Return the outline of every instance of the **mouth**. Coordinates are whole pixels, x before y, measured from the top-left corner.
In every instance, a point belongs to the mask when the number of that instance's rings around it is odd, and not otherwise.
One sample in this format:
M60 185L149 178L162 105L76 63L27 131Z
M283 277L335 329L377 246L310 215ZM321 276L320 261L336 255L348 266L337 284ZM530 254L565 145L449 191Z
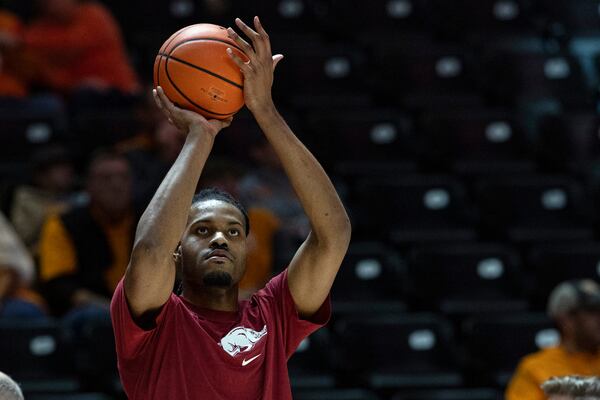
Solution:
M220 262L231 261L232 257L230 253L224 250L212 250L206 257L207 260L210 260Z

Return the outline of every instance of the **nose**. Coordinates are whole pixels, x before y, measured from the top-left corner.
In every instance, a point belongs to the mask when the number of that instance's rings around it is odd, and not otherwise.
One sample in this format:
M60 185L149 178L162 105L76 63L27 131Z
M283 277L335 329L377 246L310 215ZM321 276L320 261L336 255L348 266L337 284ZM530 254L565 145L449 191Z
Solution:
M217 230L211 239L210 244L211 249L212 248L221 247L227 248L228 247L227 240L225 236L222 232L218 231Z

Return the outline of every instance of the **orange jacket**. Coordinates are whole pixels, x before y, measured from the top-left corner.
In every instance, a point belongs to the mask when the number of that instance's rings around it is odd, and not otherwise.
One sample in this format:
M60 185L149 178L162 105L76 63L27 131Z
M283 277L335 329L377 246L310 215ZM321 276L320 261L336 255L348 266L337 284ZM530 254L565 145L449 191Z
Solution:
M35 56L41 67L41 83L63 92L72 90L93 81L101 86L117 89L128 94L139 90L139 83L127 55L120 30L115 20L102 5L95 3L80 4L71 23L60 23L42 18L34 22L25 30L24 41L27 50Z

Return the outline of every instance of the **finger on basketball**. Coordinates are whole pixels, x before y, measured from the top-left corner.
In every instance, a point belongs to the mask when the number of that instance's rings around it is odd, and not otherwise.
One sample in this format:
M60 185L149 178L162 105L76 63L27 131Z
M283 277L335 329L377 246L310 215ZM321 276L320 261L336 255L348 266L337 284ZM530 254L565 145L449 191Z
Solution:
M252 42L253 45L256 52L258 52L263 49L264 49L264 45L260 39L260 35L243 22L239 17L235 19L236 24Z
M227 30L229 37L237 43L243 51L248 57L251 57L254 52L254 50L252 46L232 29L230 26Z
M161 109L163 108L162 105L160 98L158 96L157 90L155 89L153 89L152 92L153 97L155 102L159 109Z
M249 65L245 62L229 48L227 48L227 53L231 58L234 62L242 71L244 73L248 72L250 69Z

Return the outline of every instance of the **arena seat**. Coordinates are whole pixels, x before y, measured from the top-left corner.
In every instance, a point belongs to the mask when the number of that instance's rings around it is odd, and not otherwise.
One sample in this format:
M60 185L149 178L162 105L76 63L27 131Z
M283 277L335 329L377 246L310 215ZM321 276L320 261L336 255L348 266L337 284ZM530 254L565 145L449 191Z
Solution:
M431 0L430 8L432 28L447 37L458 38L470 38L474 36L489 38L495 35L510 33L510 34L527 33L535 30L534 19L534 11L530 1L524 0L460 0L456 1Z
M65 340L58 323L53 321L3 320L0 324L0 371L4 372L20 383L24 392L31 393L68 393L77 391L80 387L77 375L71 357L71 349Z
M420 307L435 308L448 315L469 315L483 313L523 311L528 310L528 304L522 293L523 289L520 257L516 249L501 243L458 243L450 245L442 245L414 248L409 255L409 285L414 303Z
M308 128L313 136L320 138L313 148L316 155L326 167L330 166L333 171L340 176L352 179L359 177L382 176L396 176L400 173L407 172L412 172L416 171L415 154L415 136L411 119L405 114L393 109L384 109L369 107L353 108L333 112L329 110L310 113L308 117Z
M0 109L0 121L2 121L2 129L0 129L0 158L3 164L11 162L21 162L28 157L32 150L37 147L61 140L64 140L64 133L61 126L60 120L60 116L53 112L37 112L6 110Z
M538 123L535 144L537 162L543 170L548 172L567 171L584 174L596 165L600 157L600 140L598 140L598 133L600 126L600 117L594 112L582 110L575 110L555 115L555 114L544 116Z
M523 128L513 113L503 110L481 109L477 108L442 112L431 112L423 115L419 125L420 129L424 134L420 152L426 164L452 168L457 174L469 177L490 174L518 174L526 172L532 172L535 168L535 164L532 160L531 146Z
M503 316L495 315L483 315L474 317L463 324L463 339L468 351L470 366L477 375L481 374L480 379L502 387L506 385L518 363L521 358L544 347L556 345L559 339L559 335L552 322L545 314L531 313L514 313Z
M474 227L476 217L468 203L465 188L459 180L450 176L428 175L403 175L393 179L363 179L356 184L356 191L350 204L356 221L355 228L356 237L389 239L395 243L402 244L437 241L451 241L472 240L476 238Z
M560 243L540 244L532 247L528 254L527 261L535 277L535 290L532 294L533 299L540 309L544 309L549 294L559 283L571 279L587 279L600 280L600 242L572 243Z
M510 105L518 102L531 101L552 97L558 99L564 108L592 107L593 103L593 95L591 90L586 87L579 61L575 57L561 53L546 53L542 51L525 49L488 49L482 57L482 63L484 67L483 81L484 91L498 103Z
M343 0L324 2L328 4L320 18L324 29L334 35L340 35L351 40L359 40L360 36L367 34L390 37L397 37L407 32L427 32L429 25L429 0L377 0L366 2L356 2L349 6L348 2Z
M405 273L400 255L392 249L379 242L352 242L350 246L338 273L332 289L332 297L334 313L337 311L341 312L361 309L361 304L367 304L390 302L395 302L399 303L403 300L402 279ZM374 311L377 307L373 306L370 310Z
M288 363L288 368L292 390L309 389L325 389L334 388L336 381L331 367L330 350L330 336L328 327L324 327L315 332L302 341Z
M367 79L370 89L384 100L393 103L402 103L405 97L417 93L426 93L434 96L440 93L447 95L463 95L476 93L479 85L480 67L479 60L472 51L464 46L436 43L426 36L418 35L407 35L390 43L386 41L382 42L376 42L369 46L373 57L372 66Z
M293 398L296 400L380 400L380 398L373 392L363 389L341 389L319 390L293 390Z
M338 350L334 365L340 372L354 377L352 382L361 382L374 389L409 387L455 387L463 384L463 378L455 363L455 344L451 326L444 318L431 314L359 316L338 319L333 326L332 346Z
M558 1L552 0L540 0L538 6L542 13L549 23L559 23L567 30L568 34L595 34L600 33L600 14L598 8L598 2L594 0Z
M572 178L564 176L541 176L533 175L527 176L484 181L476 185L476 190L477 203L480 209L483 229L489 234L493 234L519 243L549 240L577 240L592 239L593 233L589 213L590 209L586 199L582 185Z
M447 389L433 390L411 391L402 391L395 394L391 397L391 400L500 400L503 398L501 393L497 390L492 388L462 388L460 389Z

